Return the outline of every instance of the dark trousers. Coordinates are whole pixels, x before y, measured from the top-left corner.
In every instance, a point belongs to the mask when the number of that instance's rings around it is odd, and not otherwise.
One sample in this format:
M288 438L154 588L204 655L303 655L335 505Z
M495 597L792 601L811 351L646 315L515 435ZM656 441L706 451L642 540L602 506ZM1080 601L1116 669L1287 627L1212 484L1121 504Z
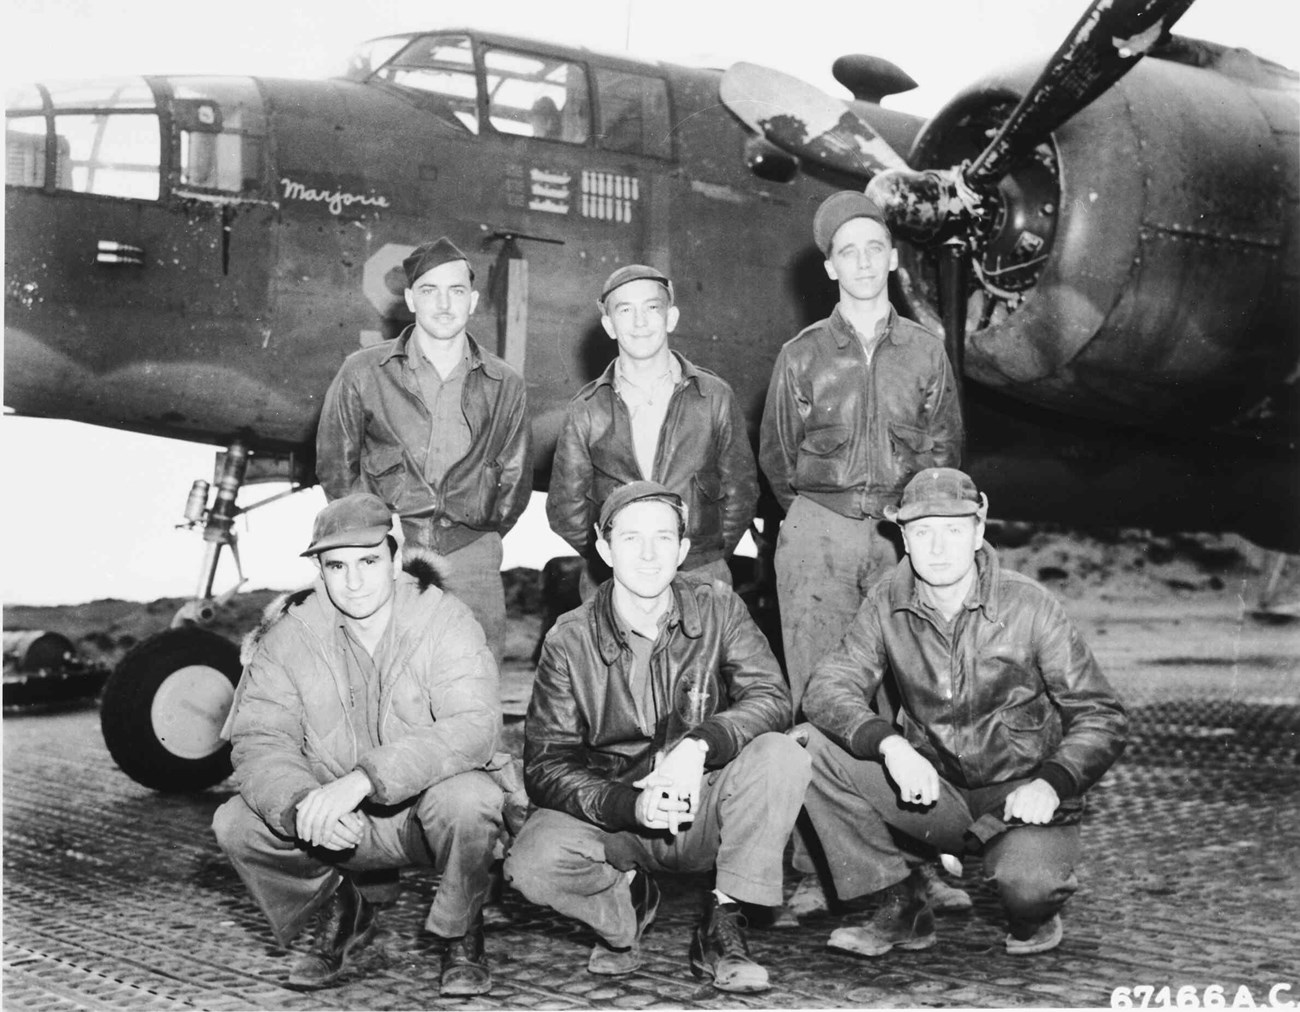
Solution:
M902 803L880 761L856 759L814 729L807 744L814 774L804 802L823 849L839 898L850 899L888 887L908 877L909 864L891 829L945 853L962 854L973 846L982 850L985 881L996 889L1012 927L1036 925L1052 917L1079 886L1073 871L1081 855L1079 825L1014 825L982 845L967 832L984 815L1001 818L1006 795L1029 780L1021 779L977 789L962 789L940 779L941 795L935 804L924 807Z
M505 864L505 879L530 900L588 924L612 946L625 947L635 940L636 922L626 871L636 867L653 872L703 872L716 868L716 887L736 900L771 907L782 903L782 853L803 800L809 777L809 758L802 748L785 734L766 733L755 738L726 767L705 774L698 817L675 836L647 830L612 833L555 809L535 810L513 844Z
M892 526L875 519L848 519L808 498L797 496L781 525L774 555L786 667L796 721L800 718L801 700L818 660L838 646L870 587L897 564L900 549L892 534Z
M491 532L460 548L442 555L447 567L443 582L444 589L465 602L479 623L499 668L503 661L506 632L506 612L503 580L500 571L503 555L502 539L499 534ZM405 538L412 544L419 544L419 537L414 528L414 522L403 521Z
M441 873L441 880L424 926L441 937L463 936L477 917L488 894L494 849L502 830L502 791L486 772L472 771L440 781L401 807L361 807L366 823L363 839L355 849L337 852L308 847L275 834L237 793L217 810L212 824L219 843L269 922L276 938L283 944L291 940L338 888L343 872L358 873L415 866L432 867Z
M854 618L870 586L892 569L899 559L899 548L888 525L878 519L849 519L804 496L797 496L780 527L775 554L775 562L785 664L796 722L801 719L802 698L818 660L837 647ZM794 838L793 867L804 874L815 872L816 863L810 851L817 844L808 838L808 826L803 819Z

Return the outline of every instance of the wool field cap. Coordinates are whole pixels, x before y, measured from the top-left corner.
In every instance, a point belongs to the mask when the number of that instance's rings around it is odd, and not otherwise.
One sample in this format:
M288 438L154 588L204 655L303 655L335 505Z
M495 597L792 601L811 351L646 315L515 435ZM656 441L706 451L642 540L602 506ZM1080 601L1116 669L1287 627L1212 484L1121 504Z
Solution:
M883 511L887 519L900 525L922 517L975 515L987 510L987 497L977 489L972 479L962 471L951 468L927 468L916 475L906 484L898 507L886 506Z
M416 280L428 271L443 264L457 260L466 261L471 283L474 279L474 272L467 256L444 235L431 242L425 243L415 248L402 262L408 287L412 286Z
M848 221L859 217L863 217L878 221L888 230L889 224L881 208L861 192L848 190L835 193L825 199L815 213L813 227L814 238L818 249L828 256L830 244L839 228Z
M597 527L603 533L619 512L627 506L639 501L661 501L671 506L685 522L686 516L686 507L681 497L664 486L656 482L642 480L629 483L614 490L602 504Z
M619 287L636 280L651 280L665 286L671 302L675 296L671 280L661 272L651 266L639 264L621 266L610 274L602 288L598 303L603 308L606 298Z
M379 497L370 493L354 493L327 504L317 515L314 524L311 544L301 555L306 558L330 549L344 547L371 547L383 541L391 533L392 517L390 509Z

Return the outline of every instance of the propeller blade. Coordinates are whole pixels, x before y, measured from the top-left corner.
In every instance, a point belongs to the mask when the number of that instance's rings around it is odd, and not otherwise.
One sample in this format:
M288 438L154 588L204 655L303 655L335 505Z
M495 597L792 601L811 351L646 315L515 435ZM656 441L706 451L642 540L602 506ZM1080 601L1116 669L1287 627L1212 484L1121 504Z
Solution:
M964 173L966 183L977 188L988 188L1005 175L1053 131L1115 83L1155 45L1190 6L1194 0L1094 0L989 145Z
M797 78L757 64L741 62L732 65L722 76L719 92L722 102L753 130L783 149L803 158L842 172L868 177L888 168L906 169L906 163L881 137L844 102Z

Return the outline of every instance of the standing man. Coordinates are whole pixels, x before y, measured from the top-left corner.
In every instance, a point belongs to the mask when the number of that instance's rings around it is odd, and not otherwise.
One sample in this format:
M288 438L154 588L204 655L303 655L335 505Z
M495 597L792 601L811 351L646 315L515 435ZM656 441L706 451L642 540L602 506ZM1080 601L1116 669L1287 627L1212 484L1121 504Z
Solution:
M376 909L354 882L355 873L431 864L442 876L424 926L443 940L441 994L479 995L491 988L481 917L495 845L502 830L502 792L484 768L492 757L501 725L497 671L480 629L464 603L438 589L431 560L415 557L399 572L389 508L375 496L359 492L334 501L320 511L305 555L316 559L320 577L312 588L292 596L256 633L223 735L231 738L237 794L218 809L213 820L218 842L270 922L276 940L286 945L318 910L322 914L312 950L292 965L288 986L307 991L336 984L376 931Z
M761 426L760 463L786 516L780 528L775 560L785 659L797 716L814 664L842 635L870 586L898 561L894 543L881 528L884 506L894 504L911 475L925 467L959 464L963 430L953 374L940 338L898 315L888 300L887 282L898 257L883 212L861 192L842 191L829 196L816 211L812 229L829 277L838 283L840 301L830 317L805 329L781 349L774 367Z
M375 493L400 515L406 546L434 550L448 562L446 588L470 605L497 660L501 660L505 630L504 590L500 575L503 536L512 528L529 500L532 470L524 381L507 363L481 347L465 329L478 301L472 269L465 255L444 237L418 247L402 262L407 281L404 300L416 319L394 342L363 349L347 357L325 396L317 436L317 475L329 500L362 490Z
M1076 627L1050 592L1026 577L1000 569L995 551L982 541L988 502L966 474L938 467L918 473L888 517L901 527L907 558L870 592L839 647L819 662L804 698L805 713L816 728L809 743L815 771L805 803L842 899L877 892L880 905L869 921L831 933L830 947L873 957L895 948L920 950L935 943L934 919L920 882L894 833L935 845L950 853L982 849L984 878L997 889L1009 924L1004 946L1011 955L1053 950L1063 937L1059 910L1075 889L1084 796L1126 747L1127 716ZM897 724L884 720L868 705L888 671L898 687L901 708Z
M715 872L715 885L690 945L691 970L724 991L753 992L768 988L768 972L751 958L742 929L739 902L777 906L782 896L782 851L802 802L809 769L807 755L784 731L791 721L789 694L770 648L740 599L722 582L680 578L677 568L690 550L683 499L662 485L641 480L613 491L600 510L597 549L614 573L583 606L562 616L546 637L525 727L525 781L536 808L506 858L505 876L530 900L587 923L600 937L587 962L591 973L616 975L634 972L641 963L640 939L655 917L659 895L654 872Z
M924 467L960 464L964 428L953 374L941 340L920 326L900 317L888 301L888 277L897 267L897 253L883 212L860 191L839 191L824 200L815 214L812 231L829 277L838 284L839 302L829 318L809 327L783 346L774 367L761 424L760 463L786 516L779 530L775 562L785 661L797 720L809 676L820 657L840 640L871 585L897 564L898 550L882 523L884 507L895 504L909 478ZM795 840L794 867L805 874L789 904L794 914L824 909L827 903L801 835ZM943 882L934 866L926 865L930 886L943 909L969 910L970 897Z
M599 301L602 327L618 347L617 357L599 378L583 387L571 401L555 455L546 511L552 528L588 561L581 584L584 601L609 574L596 551L595 522L602 503L613 489L636 480L654 480L678 494L687 506L689 552L680 568L732 583L726 557L732 553L752 519L758 495L756 469L744 420L729 383L669 349L668 335L675 330L679 316L670 279L651 266L631 265L617 269L606 279Z

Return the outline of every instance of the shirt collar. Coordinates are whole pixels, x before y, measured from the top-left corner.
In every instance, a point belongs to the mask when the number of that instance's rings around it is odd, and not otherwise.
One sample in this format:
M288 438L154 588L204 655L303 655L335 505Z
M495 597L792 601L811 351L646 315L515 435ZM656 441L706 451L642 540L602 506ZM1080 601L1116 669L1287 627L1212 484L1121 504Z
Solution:
M651 386L657 386L668 380L674 388L681 381L683 373L682 367L675 355L670 353L667 371L651 381ZM635 382L623 372L620 361L617 357L612 364L614 371L614 379L613 383L615 390L621 393L625 385L636 390L645 390L646 386Z
M499 380L504 376L496 363L488 357L475 339L467 331L466 336L466 345L470 371L480 368L492 379ZM410 354L409 344L414 335L414 324L409 324L380 359L380 365L386 365L395 358L407 358Z
M861 343L860 337L857 331L843 314L837 303L829 319L829 328L837 346L841 348L847 347L851 342ZM886 336L895 345L903 344L910 338L902 329L896 326L899 316L891 304L887 314L876 325L875 343Z
M612 578L601 585L591 603L591 615L595 628L596 645L604 664L613 664L626 642L627 631L615 612L612 590L614 582ZM669 587L673 595L664 629L676 624L684 635L694 639L701 635L702 623L699 605L684 578L679 572Z
M671 354L675 364L675 382L693 383L698 391L699 369L684 356L673 350ZM616 381L618 377L618 361L615 357L596 380L592 388L591 393L603 386L609 386L617 392Z

